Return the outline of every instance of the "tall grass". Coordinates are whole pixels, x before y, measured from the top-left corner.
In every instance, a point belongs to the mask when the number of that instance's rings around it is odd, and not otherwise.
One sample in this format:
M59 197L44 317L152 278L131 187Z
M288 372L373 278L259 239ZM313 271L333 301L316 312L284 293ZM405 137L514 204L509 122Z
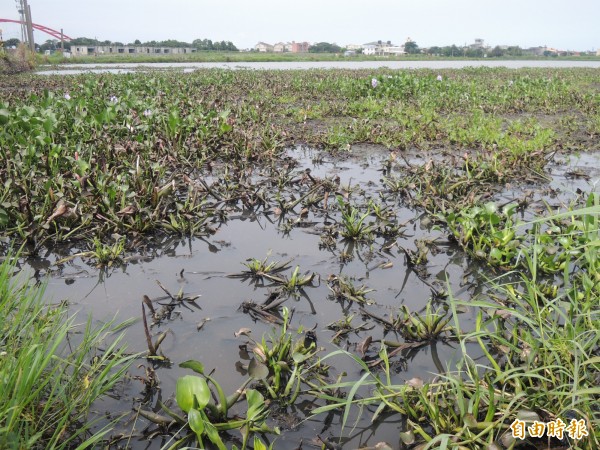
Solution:
M328 386L317 394L328 403L314 410L313 415L343 408L342 428L347 425L352 407L374 407L373 422L384 411L398 412L407 418L407 431L400 434L401 441L408 445L421 442L418 449L481 449L520 448L521 443L537 448L600 449L600 332L600 271L587 260L597 261L600 208L593 195L586 207L534 220L535 224L552 224L565 217L585 223L587 241L575 252L571 252L564 271L550 277L539 269L540 252L523 250L525 261L520 270L504 274L489 281L484 293L466 302L450 296L447 305L454 320L453 337L461 348L462 356L457 364L428 382L416 378L400 384L395 382L385 344L380 351L381 371L375 371L356 356L341 350L324 357L321 362L340 354L349 355L364 373L358 381L339 382ZM521 420L529 427L535 422L554 423L559 420L566 426L563 438L539 438L526 435L523 441L513 436L510 426ZM459 311L478 309L478 314L473 330L462 330ZM581 238L581 229L573 228L562 237L574 240ZM574 437L574 426L584 426L589 435ZM479 356L475 360L473 343L477 345ZM330 395L345 389L345 395Z
M0 265L0 313L2 317L0 324L0 449L65 449L90 447L99 442L109 430L109 426L100 427L98 420L87 420L92 404L100 397L109 393L123 377L133 357L123 354L120 336L108 343L103 342L115 330L112 322L94 329L89 319L82 330L75 322L75 317L68 317L66 305L48 305L42 300L43 288L29 286L22 278L12 276L15 270L15 259L10 256ZM76 332L80 334L73 339L71 335ZM73 345L73 340L80 342Z

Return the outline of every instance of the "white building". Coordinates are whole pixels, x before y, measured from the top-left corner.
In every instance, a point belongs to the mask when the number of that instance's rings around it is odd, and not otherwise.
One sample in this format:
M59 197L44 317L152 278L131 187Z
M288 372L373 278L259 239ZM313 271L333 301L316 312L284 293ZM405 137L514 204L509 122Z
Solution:
M267 43L262 42L258 42L254 47L254 50L260 52L273 52L274 50L274 46Z
M273 52L280 53L282 53L286 51L286 44L282 42L280 42L273 45Z
M390 53L388 51L389 48L400 48L395 46L389 41L385 42L381 41L372 42L368 43L362 45L363 50L363 54L368 55L378 55L382 56Z
M406 52L404 46L391 46L386 48L385 47L384 54L387 55L397 56L406 54Z
M163 54L184 54L195 53L198 49L189 47L157 47L135 46L125 46L103 45L93 46L95 45L71 45L71 54L74 56L82 56L108 54L113 55L129 55L152 54L156 55Z

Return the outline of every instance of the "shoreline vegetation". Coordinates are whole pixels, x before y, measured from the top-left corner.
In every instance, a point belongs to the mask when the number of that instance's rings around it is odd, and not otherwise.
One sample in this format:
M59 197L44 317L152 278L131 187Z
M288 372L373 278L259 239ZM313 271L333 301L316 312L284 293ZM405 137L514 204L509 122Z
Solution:
M35 55L33 55L25 45L20 44L16 50L8 52L0 47L0 75L13 75L34 70L38 62Z
M100 444L115 423L92 415L91 410L96 401L109 394L118 386L135 357L124 354L123 335L115 336L126 324L119 326L111 322L99 327L92 327L91 318L85 324L76 324L74 315L70 317L68 303L50 304L43 298L44 288L32 285L17 274L19 255L8 253L0 265L0 310L3 314L0 329L0 449L59 449L90 448Z
M211 236L234 212L249 211L279 220L282 227L300 223L309 213L329 221L321 241L334 251L348 242L389 250L405 229L393 211L401 204L445 233L449 244L491 271L487 284L468 302L435 287L422 310L410 312L403 304L373 322L399 340L368 341L360 351L340 350L321 356L314 344L288 327L291 316L282 301L313 281L316 275L279 276L285 265L263 260L248 261L243 275L280 284L279 299L260 311L281 318L272 336L255 341L244 331L252 357L246 382L229 400L214 374L195 361L176 362L196 373L179 378L175 394L179 410L164 407L157 413L141 407L137 413L174 439L174 448L209 441L222 450L230 429L241 431L243 449L253 436L255 449L267 448L260 439L279 430L267 426L271 404L289 408L300 398L310 399L313 417L328 412L341 417L342 433L350 433L352 415L370 414L374 423L387 414L397 414L405 423L399 438L406 449L517 449L522 442L532 448L594 449L600 447L600 197L594 189L574 193L567 204L529 208L535 190L544 191L548 183L547 166L554 157L600 150L600 93L597 69L470 69L454 70L385 70L246 71L200 70L190 74L158 73L4 77L0 105L0 232L23 244L28 257L60 244L85 249L66 258L87 258L101 267L119 263L142 243L165 236ZM294 172L295 162L285 151L302 144L342 158L356 144L377 145L390 153L381 166L380 197L367 201L356 186L341 186L339 180ZM429 381L417 378L401 383L390 362L400 351L438 341L453 342L462 353L457 363ZM357 303L368 315L367 289L340 277L328 281L334 297ZM10 266L6 265L0 279L3 297L12 302L0 308L16 315L30 312L21 290L9 287ZM9 357L23 355L17 319L0 324L0 352L8 335L15 349L5 350ZM27 320L35 326L31 333L41 343L55 324L47 311ZM407 266L416 272L427 268L427 244L418 252L405 251ZM362 374L355 380L327 365L339 357L353 361ZM11 395L4 410L17 430L6 436L19 440L26 415L15 416ZM563 434L546 437L526 426L563 423ZM107 365L125 361L116 343L101 356ZM10 381L33 362L17 360L6 375ZM468 309L477 317L471 329L466 329L459 316ZM96 368L82 363L74 366L79 381ZM510 201L496 197L509 186L521 187ZM234 415L229 408L245 396L247 410ZM38 397L31 400L33 413L48 404ZM117 381L112 378L93 391L102 394ZM150 357L159 349L148 335ZM436 152L437 159L410 158ZM40 367L36 374L63 373Z
M432 56L428 55L405 55L397 57L389 56L384 57L380 56L357 55L348 57L338 53L306 53L300 54L286 53L231 52L209 51L211 52L197 52L192 54L176 55L138 55L134 56L124 55L102 55L65 58L59 55L45 56L37 55L38 62L45 64L81 64L104 63L158 63L181 62L293 62L316 61L508 61L512 60L527 61L600 61L600 56L585 55L581 56L562 56L558 57L548 56L514 56L481 58Z

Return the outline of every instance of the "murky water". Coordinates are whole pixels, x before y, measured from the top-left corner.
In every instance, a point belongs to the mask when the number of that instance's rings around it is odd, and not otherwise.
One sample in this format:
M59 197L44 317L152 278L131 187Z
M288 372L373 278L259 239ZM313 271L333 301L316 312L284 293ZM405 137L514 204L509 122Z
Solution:
M44 75L94 73L128 73L142 70L161 69L181 70L185 72L206 68L272 70L347 69L368 69L372 70L381 68L400 69L460 69L468 67L504 67L512 69L525 68L600 68L600 61L552 60L447 60L411 61L391 61L387 60L375 61L355 61L341 60L339 61L309 61L287 62L223 62L219 63L197 62L171 63L117 63L63 64L58 68L41 66L41 70L36 73Z
M173 363L155 366L161 389L149 403L153 408L159 399L165 401L173 396L176 378L190 372L177 367L180 362L190 359L200 360L208 370L215 369L215 376L229 393L244 381L248 357L239 347L245 341L233 335L239 328L250 328L255 339L272 331L272 325L254 320L240 308L244 300L262 303L272 290L268 287L225 276L244 269L243 262L250 258L292 261L291 266L316 273L320 282L283 304L294 311L292 327L315 328L322 355L339 348L330 342L335 332L327 329L328 324L354 314L353 326L367 323L371 330L352 334L340 341L339 347L351 350L369 334L376 340L385 337L382 328L360 313L359 305L339 303L330 299L326 281L329 276L343 274L376 291L367 295L374 302L367 310L384 317L404 304L418 312L431 297L431 286L451 289L455 296L468 300L482 285L478 272L484 269L473 264L461 251L448 243L443 233L422 225L416 212L395 205L398 221L405 222L405 233L387 250L382 250L383 239L379 239L372 245L345 246L339 240L334 251L321 245L320 231L336 217L311 213L301 222L290 223L279 217L241 213L219 226L215 234L205 239L170 238L158 248L143 248L123 266L99 271L80 258L56 266L61 256L52 253L24 264L38 279L49 275L46 296L56 302L67 298L73 312L92 315L95 322L142 316L142 295L155 300L165 296L157 281L172 293L201 294L195 304L184 303L173 311L170 318L152 329L153 334L168 331L160 350ZM298 174L309 168L314 177L339 175L341 185L361 186L365 197L382 201L382 162L390 155L384 149L370 146L355 146L350 155L343 158L324 155L309 149L297 148L289 150L289 156L299 161ZM460 351L452 342L437 342L403 354L393 360L397 383L416 377L431 379L438 372L452 366ZM562 159L551 165L552 182L548 186L567 198L570 191L596 189L600 174L600 153L587 153ZM277 440L276 448L294 449L303 438L307 442L318 434L327 437L339 437L341 417L333 414L331 423L304 419L315 406L302 397L296 406L288 409L290 424L279 424L286 430ZM350 449L387 440L393 447L398 446L398 430L403 427L398 416L390 416L373 427L365 413L346 444ZM414 249L416 238L437 241L436 251L430 255L426 274L416 272L408 266L401 247ZM99 408L125 412L138 405L143 386L133 379L125 386L119 401L105 400ZM126 331L130 352L147 351L142 323L138 321ZM335 360L336 373L347 371L347 380L358 380L362 374L348 357ZM147 446L145 441L130 442L135 448L160 448L161 442L157 440ZM477 312L472 310L461 314L465 327L469 328ZM504 192L504 198L511 198L526 186ZM144 376L143 369L133 366L130 375ZM134 428L139 432L147 425L139 418ZM132 422L122 426L122 432L131 432ZM385 339L402 340L387 332Z

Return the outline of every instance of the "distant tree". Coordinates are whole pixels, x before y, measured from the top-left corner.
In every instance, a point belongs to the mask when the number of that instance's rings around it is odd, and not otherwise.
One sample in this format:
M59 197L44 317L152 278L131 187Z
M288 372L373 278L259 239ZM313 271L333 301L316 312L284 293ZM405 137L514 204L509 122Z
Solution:
M239 51L237 47L230 41L213 41L209 39L195 39L190 46L195 48L201 51Z
M71 45L98 45L101 43L95 39L84 37L79 37L71 40Z
M136 39L133 44L134 45L140 45L142 44L140 40L138 39Z
M340 46L326 42L320 42L310 46L308 51L311 53L338 53L342 50Z
M447 57L452 57L461 56L464 52L455 45L451 45L453 46L447 46L442 48L442 54Z
M49 39L44 42L44 43L40 45L40 51L45 52L43 51L50 50L56 50L58 42L56 39Z
M480 58L484 56L484 49L482 48L470 48L466 47L463 53L464 56L474 58Z
M433 46L428 49L427 52L430 55L438 55L442 54L442 48L437 46Z
M507 48L506 53L507 55L512 56L522 56L523 54L523 50L518 46L511 46Z
M20 41L20 40L16 38L12 38L5 41L4 42L4 46L7 47L16 47L19 45Z
M406 53L411 54L416 54L420 53L420 49L415 41L408 40L404 45L404 49Z
M490 53L490 56L493 57L500 57L504 56L504 50L502 49L498 46L495 46Z

